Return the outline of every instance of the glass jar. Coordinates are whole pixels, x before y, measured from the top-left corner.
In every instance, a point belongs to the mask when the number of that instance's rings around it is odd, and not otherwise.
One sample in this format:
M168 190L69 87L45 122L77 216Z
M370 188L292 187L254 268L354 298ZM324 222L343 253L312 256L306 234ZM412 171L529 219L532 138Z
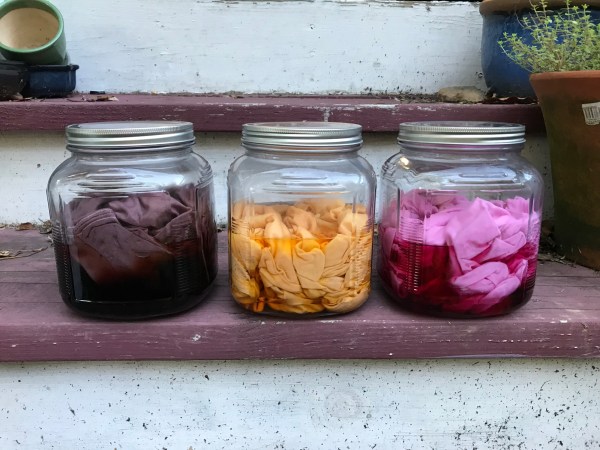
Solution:
M379 230L379 258L378 271L388 293L402 305L418 312L451 317L481 317L505 314L525 304L531 297L534 288L541 223L543 180L533 166L519 155L525 141L525 126L514 124L475 122L419 122L401 124L398 140L402 151L387 160L382 168L381 215Z
M217 232L214 217L214 198L211 169L207 161L191 151L195 140L191 122L112 122L71 125L66 128L67 148L73 154L51 174L47 191L60 290L64 302L74 310L93 316L115 319L137 319L180 312L197 304L207 292L217 274L216 245Z
M229 261L231 290L234 298L241 306L254 312L295 317L320 316L353 311L366 301L370 291L370 282L376 177L370 164L357 153L362 144L361 126L356 124L316 122L249 123L243 126L242 141L246 153L231 164L228 177L229 195Z

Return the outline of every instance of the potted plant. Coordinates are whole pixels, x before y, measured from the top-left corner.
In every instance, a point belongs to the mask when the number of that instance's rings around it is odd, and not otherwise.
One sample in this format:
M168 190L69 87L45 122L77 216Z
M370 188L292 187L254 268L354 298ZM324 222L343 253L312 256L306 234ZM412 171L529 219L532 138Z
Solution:
M521 97L531 97L535 95L529 81L529 73L508 58L497 43L505 34L516 34L529 44L533 41L529 31L523 27L524 20L535 14L533 6L541 7L540 0L484 0L480 3L479 10L483 20L482 28L481 51L482 70L487 85L490 91L500 97L516 96ZM575 6L587 4L590 17L594 23L600 23L600 0L572 0L570 5ZM547 0L545 5L546 13L551 15L565 7L565 0Z
M522 67L531 72L530 80L539 101L544 118L549 143L553 182L555 223L554 236L561 252L570 259L585 266L600 269L600 26L593 23L587 6L577 6L566 0L563 9L558 12L550 11L546 0L542 0L533 8L534 13L522 23L532 36L531 43L515 34L506 34L498 43L508 57Z

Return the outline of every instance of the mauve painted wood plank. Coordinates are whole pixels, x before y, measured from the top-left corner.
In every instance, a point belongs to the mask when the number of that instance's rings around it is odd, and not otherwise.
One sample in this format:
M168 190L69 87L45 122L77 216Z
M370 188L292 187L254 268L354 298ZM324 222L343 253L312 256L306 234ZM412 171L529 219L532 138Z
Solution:
M322 120L352 122L361 124L366 132L397 132L399 122L421 120L482 120L523 123L532 132L544 131L544 126L541 111L537 105L504 105L425 103L403 103L393 98L347 97L244 97L153 95L120 94L117 101L86 101L81 98L93 99L97 96L75 96L68 99L51 99L20 102L0 102L0 118L1 130L63 130L66 125L73 123L116 120L181 120L193 122L196 131L228 131L239 132L243 123L266 121Z
M0 258L0 273L19 272L27 272L31 274L42 272L55 272L55 266L54 257L52 254L52 249L50 248L44 252L52 258L36 259L33 256L24 258L20 258L13 260L7 260ZM28 260L25 263L24 260Z
M293 320L252 315L235 305L229 293L226 263L226 233L220 233L220 271L213 290L203 303L187 313L160 319L138 322L107 321L85 318L71 311L60 301L56 279L48 278L48 271L38 278L35 273L20 270L30 260L43 262L55 277L51 248L28 258L0 261L0 271L5 281L0 281L0 361L89 360L264 359L302 358L306 359L494 357L524 356L531 357L600 357L600 284L594 284L598 274L592 270L553 263L541 264L535 293L531 302L523 308L505 317L480 320L452 320L421 316L404 311L383 294L378 278L374 277L373 294L367 303L355 313L319 320ZM11 243L11 236L21 244L36 245L47 237L33 231L0 230L0 244ZM557 283L552 273L560 273L562 284ZM568 283L571 277L578 283L574 287Z
M18 283L29 284L32 280L32 271L0 271L0 283ZM56 271L54 270L54 263L52 260L52 266L48 265L49 266L47 271L37 271L35 274L35 283L40 284L56 284ZM0 302L2 301L2 297L0 295Z
M233 329L203 323L174 327L155 321L145 327L130 326L119 329L104 324L64 325L58 334L54 324L37 325L35 334L23 337L23 327L9 326L2 341L1 360L93 360L238 359L298 358L313 359L375 358L379 359L418 358L522 356L565 357L600 357L597 323L593 326L576 323L558 324L542 324L535 322L507 323L505 329L498 329L487 323L471 323L438 321L437 325L424 326L419 322L398 326L391 321L366 324L355 320L298 322L253 319L238 322Z
M360 123L367 131L397 131L399 122L443 120L478 121L501 122L519 123L525 125L528 132L537 132L545 130L543 120L538 105L495 105L473 104L456 104L435 103L431 104L403 104L399 106L385 108L380 105L358 105L350 107L344 106L333 106L329 115L329 121L348 122Z
M600 272L581 266L570 263L560 263L543 261L537 265L542 268L543 268L545 276L554 279L560 279L560 277L568 277L568 278L581 276L582 277L587 277L598 278L600 281Z
M570 303L576 303L581 302L586 298L591 298L600 299L600 281L599 284L595 286L570 286L569 284L565 284L562 286L549 286L541 284L536 287L535 292L539 297L544 298L547 296L553 296L562 297L570 300Z
M12 255L17 251L22 251L21 255L16 258L0 258L0 281L5 281L3 277L10 273L17 272L21 272L23 276L28 277L32 281L32 273L55 272L55 261L51 243L47 241L47 236L41 235L36 231L21 232L17 232L10 230L0 230L0 251L9 251ZM23 245L12 245L7 241L7 237L11 232L18 235L19 239L23 239ZM43 251L31 254L30 251L39 249L44 247Z
M29 230L17 231L11 228L0 228L0 250L9 250L13 251L20 250L30 250L49 246L51 243L50 235L40 233L35 230Z
M600 285L600 277L595 276L591 277L573 276L568 278L568 282L570 287L579 286L596 286ZM536 280L536 285L553 286L564 286L564 280L565 276L561 277L552 277L545 273L544 272L544 276Z
M7 282L1 283L0 302L0 306L7 304L14 304L21 305L25 303L57 303L60 299L57 284L55 279L54 283L38 283L37 281L28 283L22 282L17 283Z

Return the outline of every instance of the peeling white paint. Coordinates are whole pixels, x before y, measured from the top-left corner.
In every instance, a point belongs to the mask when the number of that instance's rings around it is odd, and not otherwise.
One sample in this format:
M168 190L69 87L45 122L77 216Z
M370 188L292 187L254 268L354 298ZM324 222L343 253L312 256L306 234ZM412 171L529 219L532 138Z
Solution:
M171 3L160 0L133 1L107 0L83 4L76 0L53 0L64 16L68 50L72 62L80 65L77 77L79 91L100 90L115 92L191 92L212 93L235 92L249 93L346 94L415 92L433 93L445 86L484 85L481 75L480 52L481 19L475 4L467 1L438 2L388 1L245 1L179 0Z
M597 449L600 445L600 402L597 394L600 366L593 360L499 360L472 359L466 360L382 361L234 361L126 362L1 364L0 448L30 450L63 449L240 449L333 449L338 448L387 450L406 449Z
M416 109L420 111L435 111L436 109L434 107L422 106L417 106Z

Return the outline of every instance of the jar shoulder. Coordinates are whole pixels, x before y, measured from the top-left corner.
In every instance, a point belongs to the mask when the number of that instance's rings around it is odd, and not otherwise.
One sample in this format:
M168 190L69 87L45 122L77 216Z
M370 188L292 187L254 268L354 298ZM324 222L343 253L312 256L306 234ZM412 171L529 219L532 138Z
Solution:
M333 179L338 178L359 178L369 185L376 183L376 175L375 171L369 162L361 156L346 158L325 159L321 158L309 158L303 159L281 158L275 159L259 158L243 154L230 165L228 176L230 182L246 182L253 179L280 174L284 176L314 176Z
M464 177L466 181L478 175L482 178L505 178L518 179L522 181L528 181L541 182L543 178L535 166L526 159L518 154L502 155L485 155L467 158L443 157L416 157L408 153L399 152L387 159L383 164L381 174L383 179L389 181L424 176L430 179L455 175Z
M190 185L195 186L204 186L212 183L213 178L211 166L203 157L192 152L187 152L176 156L137 158L111 158L81 157L74 155L61 163L50 176L47 187L48 196L56 201L60 198L69 199L81 196L94 195L99 196L128 195L134 193L161 191L176 186Z
M79 170L76 163L76 158L72 157L69 157L57 166L52 173L49 178L48 186L54 186L72 178Z
M100 158L88 157L82 158L75 156L70 157L57 166L51 176L51 179L84 176L94 173L105 173L112 170L135 173L144 172L152 173L153 172L167 174L171 173L176 175L182 172L193 172L203 177L209 177L213 174L211 167L207 160L197 153L191 152L183 156L175 157L131 158Z

